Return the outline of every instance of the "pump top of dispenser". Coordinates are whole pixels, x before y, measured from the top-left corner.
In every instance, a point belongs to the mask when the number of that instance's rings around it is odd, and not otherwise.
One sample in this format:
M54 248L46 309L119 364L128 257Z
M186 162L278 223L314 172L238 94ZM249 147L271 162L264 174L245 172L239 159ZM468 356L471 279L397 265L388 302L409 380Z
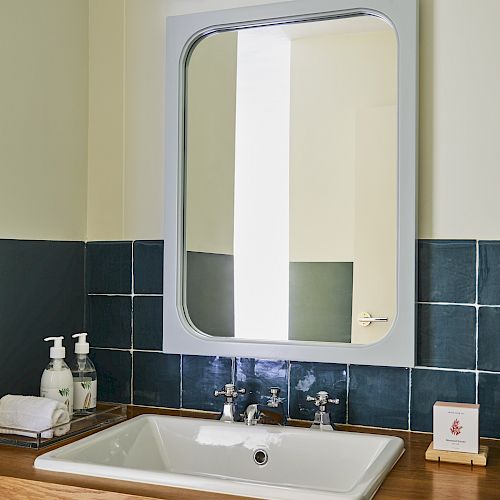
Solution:
M44 341L54 341L54 345L50 348L50 358L53 359L64 359L65 357L65 347L61 344L64 339L63 335L58 337L50 337L44 338Z
M72 334L72 338L78 338L78 340L75 344L75 354L88 354L89 352L89 344L86 340L86 338L88 334L84 332L80 333Z

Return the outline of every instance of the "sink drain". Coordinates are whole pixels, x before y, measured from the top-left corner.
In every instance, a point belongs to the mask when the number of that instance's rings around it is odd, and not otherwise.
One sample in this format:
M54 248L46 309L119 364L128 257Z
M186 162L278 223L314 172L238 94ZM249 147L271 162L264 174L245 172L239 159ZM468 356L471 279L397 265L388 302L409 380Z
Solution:
M255 451L254 450L253 459L256 464L261 466L266 464L268 461L268 454L265 450L261 449L259 449Z

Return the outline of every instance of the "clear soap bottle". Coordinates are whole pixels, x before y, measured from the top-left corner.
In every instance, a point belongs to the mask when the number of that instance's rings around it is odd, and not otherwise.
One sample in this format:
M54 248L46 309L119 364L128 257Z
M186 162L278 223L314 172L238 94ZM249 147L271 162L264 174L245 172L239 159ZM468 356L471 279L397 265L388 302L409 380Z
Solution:
M59 401L65 404L70 416L73 414L73 380L71 372L64 360L65 356L65 349L62 343L64 336L57 337L47 337L43 341L53 341L54 345L50 349L50 361L43 373L41 379L40 392L40 396Z
M89 351L89 344L86 340L87 333L77 333L71 337L79 339L75 344L75 357L71 367L71 371L73 376L74 410L75 414L80 415L91 413L96 411L97 401L97 375L95 367L88 355Z

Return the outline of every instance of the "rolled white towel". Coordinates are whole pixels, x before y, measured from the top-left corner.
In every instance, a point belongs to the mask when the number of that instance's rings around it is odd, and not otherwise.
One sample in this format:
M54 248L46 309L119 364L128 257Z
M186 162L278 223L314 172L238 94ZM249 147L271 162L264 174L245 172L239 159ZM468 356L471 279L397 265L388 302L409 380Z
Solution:
M32 396L6 395L0 399L0 433L11 434L16 434L31 437L37 437L33 431L44 431L41 436L43 438L50 438L66 434L70 428L69 422L70 418L66 406L62 403L51 399ZM16 430L5 429L5 427L15 428ZM56 427L61 424L68 424Z

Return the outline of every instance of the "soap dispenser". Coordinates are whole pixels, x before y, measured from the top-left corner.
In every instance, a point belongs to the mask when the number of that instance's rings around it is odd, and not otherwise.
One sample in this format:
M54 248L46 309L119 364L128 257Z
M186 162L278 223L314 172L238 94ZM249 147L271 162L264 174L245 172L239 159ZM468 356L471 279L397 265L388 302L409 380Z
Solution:
M96 411L97 401L97 377L96 370L94 365L88 356L89 350L89 343L86 341L87 333L78 333L71 336L79 340L75 343L75 357L74 361L71 365L71 370L73 378L74 398L74 411L78 414L85 414Z
M62 344L64 337L60 336L58 337L50 337L44 338L44 341L53 341L54 345L50 349L50 361L43 373L41 378L40 395L43 397L59 401L65 404L71 417L73 410L73 378L70 369L64 360L65 356L65 348Z

